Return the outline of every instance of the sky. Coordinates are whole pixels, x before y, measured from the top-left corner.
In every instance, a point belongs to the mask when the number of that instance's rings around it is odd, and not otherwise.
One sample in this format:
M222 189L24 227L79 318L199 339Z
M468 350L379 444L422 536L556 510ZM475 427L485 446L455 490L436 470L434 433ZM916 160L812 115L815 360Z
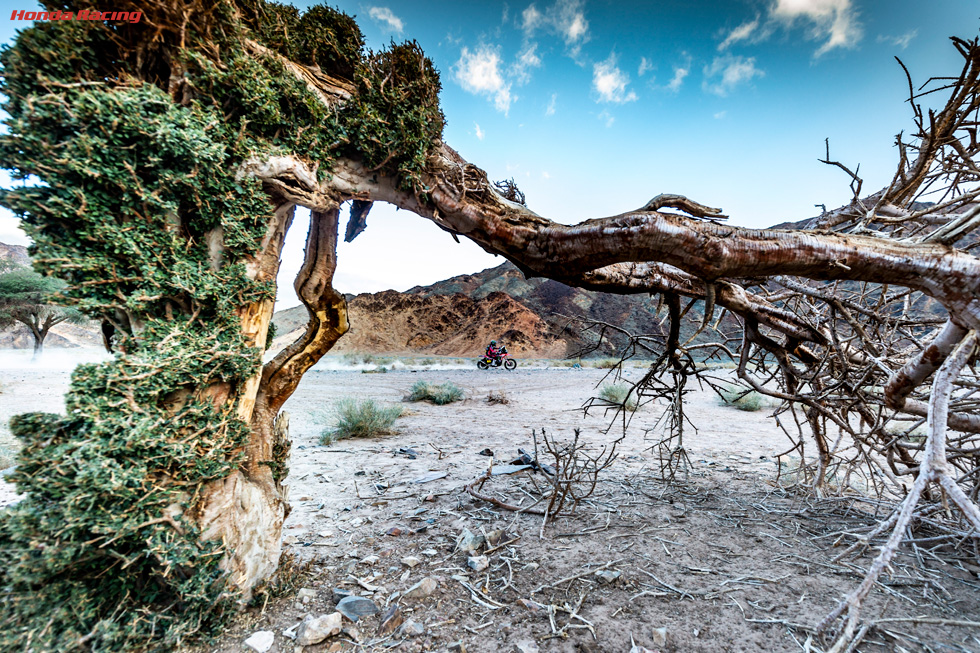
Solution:
M849 180L841 170L820 163L829 137L831 158L860 169L867 194L888 185L896 165L895 134L912 129L906 77L894 57L902 58L917 85L933 75L956 75L963 64L947 37L975 38L980 30L980 2L969 0L855 0L669 0L635 3L612 0L548 0L499 2L342 0L329 4L357 17L369 48L380 49L392 41L417 40L441 73L446 142L495 180L513 178L536 213L566 225L636 209L659 193L676 193L725 211L731 224L757 228L819 215L818 203L834 209L850 200ZM402 290L503 263L463 238L461 245L423 218L377 203L369 217L367 230L352 243L339 245L335 288L348 293ZM280 275L279 309L298 303L290 288L301 261L309 215L300 211L287 238ZM10 10L37 8L31 1L0 0L0 42L9 43L18 24L8 20ZM0 242L27 244L13 217L0 208ZM314 3L294 0L301 9Z

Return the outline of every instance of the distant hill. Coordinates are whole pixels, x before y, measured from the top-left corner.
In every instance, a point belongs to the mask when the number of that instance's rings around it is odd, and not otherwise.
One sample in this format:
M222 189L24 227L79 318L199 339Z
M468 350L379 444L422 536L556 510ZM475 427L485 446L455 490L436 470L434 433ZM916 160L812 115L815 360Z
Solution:
M5 262L11 262L20 265L30 265L30 258L28 255L26 247L18 245L9 245L4 243L0 243L0 261Z

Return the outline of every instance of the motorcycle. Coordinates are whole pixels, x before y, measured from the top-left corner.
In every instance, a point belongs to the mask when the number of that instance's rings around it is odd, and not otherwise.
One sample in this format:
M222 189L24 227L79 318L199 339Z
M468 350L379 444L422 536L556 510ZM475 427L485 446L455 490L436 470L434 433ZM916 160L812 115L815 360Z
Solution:
M502 366L507 370L514 370L518 364L515 359L510 358L505 348L503 348L498 358L494 359L484 355L477 363L478 368L485 371L491 367L498 367Z

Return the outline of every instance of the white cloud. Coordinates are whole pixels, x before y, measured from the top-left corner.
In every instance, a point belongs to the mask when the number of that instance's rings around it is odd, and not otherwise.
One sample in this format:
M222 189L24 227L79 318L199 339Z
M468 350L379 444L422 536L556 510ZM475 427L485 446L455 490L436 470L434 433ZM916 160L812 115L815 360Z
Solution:
M918 29L913 29L900 36L890 36L880 35L876 38L878 43L888 43L898 47L903 50L907 48L911 41L918 35Z
M399 34L403 32L404 26L403 21L393 13L391 9L387 7L371 7L368 12L370 17L377 22L387 26L392 31Z
M556 110L557 94L552 94L550 101L546 109L545 116L550 116L555 114Z
M671 80L667 85L667 89L672 92L678 92L685 79L689 74L692 61L690 55L685 55L685 63L673 67L674 74Z
M861 40L863 33L857 10L852 4L852 0L775 0L770 4L765 21L760 17L742 24L732 30L717 47L723 51L737 42L757 43L768 39L777 28L790 29L800 25L806 29L808 39L823 42L814 54L818 57L835 48L852 48Z
M546 171L542 171L542 173L541 175L543 179L551 179L551 174Z
M467 47L463 47L460 59L454 67L456 81L468 92L478 95L484 95L493 99L496 109L506 114L509 110L511 102L515 99L510 94L511 83L505 81L501 73L501 59L497 50L485 45L481 45L472 53Z
M726 116L727 112L728 111L724 110L713 114L714 119L718 120L722 119Z
M593 87L600 97L600 101L620 104L637 100L637 95L632 90L626 91L630 81L628 76L619 69L616 64L616 56L613 52L605 61L594 65Z
M747 58L739 56L734 56L729 54L714 58L710 65L704 67L704 74L703 89L719 96L725 96L737 86L750 81L754 78L764 76L765 72L755 67L755 58Z
M638 68L638 76L642 77L648 72L654 70L655 67L651 61L645 57L641 57L641 61Z
M511 67L508 74L513 77L518 85L523 85L528 83L531 79L530 70L542 66L542 61L536 52L537 48L537 43L530 43L525 48L518 56L516 61Z
M574 46L585 42L589 39L588 32L589 24L584 14L584 0L557 0L543 11L538 10L535 4L529 5L522 13L522 28L528 38L532 37L536 30L544 28L561 36L567 46Z
M605 122L605 126L608 128L614 124L615 119L608 111L604 110L598 115L599 119Z
M474 123L475 129L475 134L478 140L483 140L485 135L478 123Z
M752 21L746 22L732 30L718 46L719 51L724 50L734 43L742 41L753 41L760 37L760 18L758 17Z

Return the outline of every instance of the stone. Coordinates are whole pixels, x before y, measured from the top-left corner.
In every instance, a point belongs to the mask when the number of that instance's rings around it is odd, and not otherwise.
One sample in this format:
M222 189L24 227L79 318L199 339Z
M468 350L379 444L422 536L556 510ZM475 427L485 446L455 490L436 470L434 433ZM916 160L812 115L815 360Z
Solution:
M457 541L457 547L461 552L468 553L476 553L485 543L485 538L481 535L475 535L468 529L463 529Z
M402 624L397 631L396 636L403 637L416 637L424 635L425 631L424 625L409 619Z
M534 641L527 640L523 640L515 643L514 648L515 653L539 653L539 648Z
M539 568L539 564L534 562L532 562L527 564L521 569L523 570L530 571L534 571L538 569Z
M409 580L410 574L411 573L409 570L405 570L405 572L401 575L399 579L401 583L405 583Z
M420 558L413 556L406 556L401 559L401 563L407 567L412 568L416 566L422 562Z
M545 607L541 604L534 601L521 598L517 599L517 603L526 609L533 614L537 613Z
M353 596L353 592L339 588L332 588L332 600L335 605L341 601L345 597Z
M661 647L666 646L668 633L666 627L653 628L651 632L652 638L652 642L654 646Z
M287 535L282 540L283 545L293 545L298 543L298 538L294 535Z
M402 535L406 533L405 529L396 526L391 528L386 531L386 534L389 536L397 537Z
M504 540L506 533L504 529L497 529L487 534L486 538L487 542L490 546L497 546L500 542Z
M312 589L308 588L303 588L298 591L297 596L303 604L307 604L316 598L316 591Z
M370 555L365 557L359 561L360 564L373 565L380 560L379 556L375 555Z
M328 538L334 536L333 532L324 530L326 531L320 531L318 532L318 536L322 538Z
M393 603L385 613L378 628L377 635L384 636L396 631L394 630L403 624L404 618L398 605Z
M432 595L438 587L438 581L431 577L427 577L418 582L406 591L403 596L405 598L423 598Z
M428 557L433 557L438 555L438 551L434 550L436 549L428 549L424 550L420 553Z
M481 572L489 567L489 560L487 556L483 555L484 556L472 556L467 558L467 566L474 571Z
M356 596L349 596L340 600L337 604L337 610L352 621L357 622L359 618L375 614L379 612L378 606L372 601L364 597Z
M609 584L613 583L621 577L621 572L619 571L605 569L607 570L600 570L595 573L599 580L604 583Z
M447 650L451 653L468 653L465 645L462 641L458 641L449 645Z
M267 653L273 646L275 638L274 632L270 631L257 631L244 641L244 645L250 649L259 653Z
M335 642L327 649L328 653L340 653L343 649L343 645L339 642Z
M308 617L300 626L297 631L296 644L300 646L308 646L317 644L334 635L340 633L342 626L342 616L340 612L335 612L330 614L317 617Z

